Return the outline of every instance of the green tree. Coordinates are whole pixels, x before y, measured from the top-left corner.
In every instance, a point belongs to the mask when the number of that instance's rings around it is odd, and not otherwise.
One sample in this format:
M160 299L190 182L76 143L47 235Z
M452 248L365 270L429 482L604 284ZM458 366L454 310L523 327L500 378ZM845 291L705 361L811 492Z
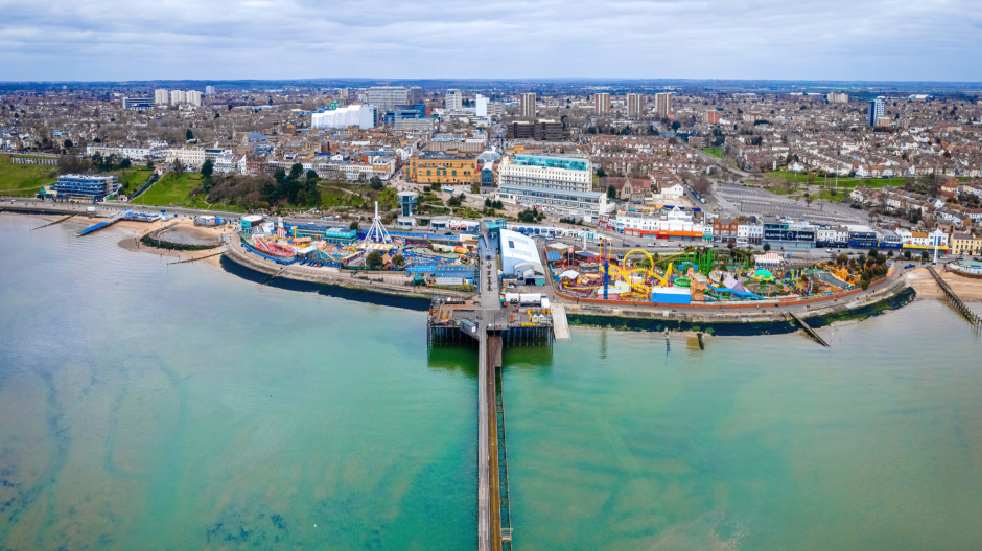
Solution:
M380 252L376 251L372 251L367 255L366 260L366 266L371 270L377 270L381 269L382 265L382 256Z
M194 139L194 135L192 131L189 127L186 131L185 136L186 140L192 140Z
M294 180L298 180L304 173L304 169L302 163L294 163L291 167L289 175L289 179Z
M384 185L381 179L377 176L372 176L369 183L372 189L378 190L382 189Z
M608 200L612 200L616 199L616 190L613 185L608 185L607 189L606 190L606 195L608 199Z
M200 171L204 179L209 180L213 173L214 168L214 164L211 159L207 159L203 164Z
M392 264L395 269L402 269L405 264L405 260L402 254L395 254L392 259Z
M71 139L65 139L63 143L63 149L68 150L74 147L74 145Z

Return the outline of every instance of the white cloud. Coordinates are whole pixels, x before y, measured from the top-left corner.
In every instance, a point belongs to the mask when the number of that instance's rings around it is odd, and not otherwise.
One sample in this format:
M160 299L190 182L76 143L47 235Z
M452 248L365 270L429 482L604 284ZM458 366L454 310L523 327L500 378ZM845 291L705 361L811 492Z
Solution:
M793 2L773 0L543 1L429 2L266 0L191 2L130 0L122 8L117 1L57 1L33 2L0 0L0 80L89 80L191 78L204 79L358 77L390 78L507 77L734 78L982 81L982 4L976 0L927 0L919 2L880 0Z

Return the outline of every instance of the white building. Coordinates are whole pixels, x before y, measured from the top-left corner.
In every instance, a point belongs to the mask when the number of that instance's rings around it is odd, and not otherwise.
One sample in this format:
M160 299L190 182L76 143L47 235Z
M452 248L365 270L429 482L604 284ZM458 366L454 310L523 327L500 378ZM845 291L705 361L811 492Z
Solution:
M162 152L160 148L146 147L115 147L96 145L88 145L86 148L86 155L90 157L96 154L98 154L104 158L114 156L119 159L129 159L132 161L144 161L151 159L159 158Z
M178 106L183 104L187 102L186 96L186 92L182 90L170 90L170 106Z
M660 238L682 237L696 239L702 239L712 236L712 226L694 221L692 213L675 206L670 212L658 217L623 215L616 216L612 224L615 230L624 233L643 236L652 234Z
M521 233L503 228L499 232L499 241L503 272L508 275L521 275L531 270L534 274L545 274L535 241L531 238Z
M758 244L763 241L764 233L763 225L755 223L742 223L738 225L737 232L738 242L752 244Z
M202 105L202 93L197 90L188 90L185 94L187 104L199 107Z
M476 94L475 99L475 115L478 117L484 118L488 117L488 112L489 98L481 94Z
M349 106L327 111L317 112L311 114L311 128L329 129L346 128L356 126L362 129L370 129L375 127L375 108L371 105L351 105Z
M578 157L567 157L536 155L516 155L502 159L498 171L498 195L504 200L558 214L580 217L587 219L606 213L609 209L605 194L592 191L592 168L589 159Z
M205 150L200 148L182 148L178 149L168 149L164 151L164 161L171 164L175 161L180 161L182 165L190 169L197 170L201 167L207 158Z
M169 104L169 94L167 89L156 89L154 99L155 97L155 105L162 106Z
M463 97L462 92L458 89L449 89L445 96L444 106L447 111L454 113L463 111Z

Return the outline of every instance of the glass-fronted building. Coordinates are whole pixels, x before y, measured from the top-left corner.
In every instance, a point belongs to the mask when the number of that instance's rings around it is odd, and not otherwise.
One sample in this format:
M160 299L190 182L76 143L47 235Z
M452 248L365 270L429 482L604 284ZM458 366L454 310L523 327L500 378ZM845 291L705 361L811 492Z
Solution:
M100 200L113 193L118 187L116 176L63 175L52 185L52 189L56 191L59 198Z

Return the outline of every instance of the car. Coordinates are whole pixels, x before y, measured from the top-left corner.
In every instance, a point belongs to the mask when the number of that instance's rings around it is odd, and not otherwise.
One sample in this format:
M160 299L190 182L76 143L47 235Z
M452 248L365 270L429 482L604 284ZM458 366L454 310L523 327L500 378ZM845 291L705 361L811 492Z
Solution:
M911 263L904 266L905 269L910 269L915 268L915 265Z
M831 254L833 252L832 249L828 248L827 249L826 247L825 252Z

